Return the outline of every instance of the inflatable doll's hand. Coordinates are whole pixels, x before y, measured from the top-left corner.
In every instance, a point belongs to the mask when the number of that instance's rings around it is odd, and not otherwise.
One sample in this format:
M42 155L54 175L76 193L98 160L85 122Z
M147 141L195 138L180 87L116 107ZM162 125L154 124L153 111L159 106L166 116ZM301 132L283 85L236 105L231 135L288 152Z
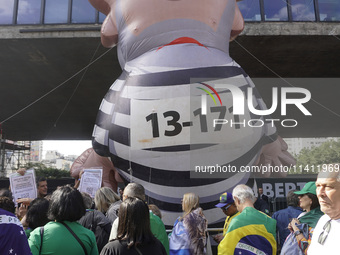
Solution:
M111 161L108 157L104 157L97 155L93 149L94 148L90 148L85 151L76 159L72 165L70 170L71 176L78 180L81 176L81 171L84 169L91 169L99 168L103 169L102 182L102 186L109 187L116 192L118 186L118 182L123 182L123 181L118 172L114 167L113 163ZM76 185L79 184L79 181L76 181Z
M279 136L278 136L277 140L271 143L264 145L261 152L260 156L255 164L259 166L289 166L287 167L292 166L296 164L296 161L292 155L287 151L288 147L285 141ZM287 175L287 171L280 171L278 172L272 172L276 176L280 177L284 177ZM271 171L263 171L261 174L262 177L269 177L272 173Z

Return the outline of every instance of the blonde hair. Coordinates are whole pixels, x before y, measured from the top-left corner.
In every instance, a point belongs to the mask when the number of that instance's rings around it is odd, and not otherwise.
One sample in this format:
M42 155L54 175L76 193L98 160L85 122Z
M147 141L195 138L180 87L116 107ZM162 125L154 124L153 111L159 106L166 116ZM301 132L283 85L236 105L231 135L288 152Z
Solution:
M95 203L98 210L104 213L107 211L111 204L115 203L115 202L120 200L120 198L111 188L105 187L100 187L102 188L98 189L95 195Z
M185 193L183 196L183 203L182 201L183 207L183 213L184 211L183 217L190 213L192 211L198 208L199 206L199 196L194 193Z

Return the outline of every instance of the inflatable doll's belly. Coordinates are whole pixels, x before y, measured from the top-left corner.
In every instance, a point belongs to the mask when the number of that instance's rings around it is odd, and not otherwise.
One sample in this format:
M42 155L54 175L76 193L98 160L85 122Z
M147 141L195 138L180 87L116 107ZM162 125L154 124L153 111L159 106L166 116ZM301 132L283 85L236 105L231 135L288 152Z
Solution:
M253 116L244 106L244 114L234 114L234 96L225 85L233 86L245 94L249 85L249 79L238 66L221 66L217 67L210 67L174 70L132 75L126 72L114 83L102 102L93 135L96 152L112 156L115 166L124 171L129 171L133 162L141 172L150 169L154 169L184 172L192 171L199 166L209 166L213 165L224 166L231 165L238 167L252 164L261 148L261 140L264 134L264 126L261 117ZM253 96L254 107L258 107L257 103L259 99Z
M102 102L97 119L93 135L93 145L97 153L111 157L115 166L124 179L143 184L150 203L154 203L162 210L163 220L166 225L172 225L180 212L180 202L184 193L193 192L199 195L201 204L209 221L213 222L220 217L220 210L211 203L225 191L231 192L233 187L240 183L247 183L250 173L241 169L247 166L253 165L262 147L265 129L261 125L261 118L251 115L246 109L243 115L233 114L233 97L228 89L222 88L225 83L236 87L244 93L250 85L249 79L240 67L236 66L215 67L196 68L181 70L173 70L133 75L126 72L114 83ZM259 98L253 96L254 106L258 108Z

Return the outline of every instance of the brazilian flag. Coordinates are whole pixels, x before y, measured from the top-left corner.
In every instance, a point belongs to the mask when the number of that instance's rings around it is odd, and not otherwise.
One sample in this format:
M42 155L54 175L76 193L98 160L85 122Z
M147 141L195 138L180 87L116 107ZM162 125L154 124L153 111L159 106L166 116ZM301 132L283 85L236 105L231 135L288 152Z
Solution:
M265 214L251 207L246 207L238 216L232 219L227 232L224 238L218 246L218 255L233 255L231 254L240 255L276 255L276 221Z

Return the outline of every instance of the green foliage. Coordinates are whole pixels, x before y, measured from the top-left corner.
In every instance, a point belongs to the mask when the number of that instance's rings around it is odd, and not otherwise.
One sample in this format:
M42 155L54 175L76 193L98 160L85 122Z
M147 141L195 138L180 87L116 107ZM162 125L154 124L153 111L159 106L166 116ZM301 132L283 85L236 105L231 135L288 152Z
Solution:
M42 163L27 163L25 167L26 169L33 168L35 169L35 172L36 176L41 176L45 177L49 179L56 179L66 177L70 177L70 172L65 170L61 170L56 168L47 167Z
M321 169L323 164L340 163L340 140L331 140L333 141L328 141L324 143L318 147L314 147L310 149L302 149L299 154L297 158L297 162L296 166L297 166L295 173L309 174L316 173ZM297 170L301 170L299 173Z

